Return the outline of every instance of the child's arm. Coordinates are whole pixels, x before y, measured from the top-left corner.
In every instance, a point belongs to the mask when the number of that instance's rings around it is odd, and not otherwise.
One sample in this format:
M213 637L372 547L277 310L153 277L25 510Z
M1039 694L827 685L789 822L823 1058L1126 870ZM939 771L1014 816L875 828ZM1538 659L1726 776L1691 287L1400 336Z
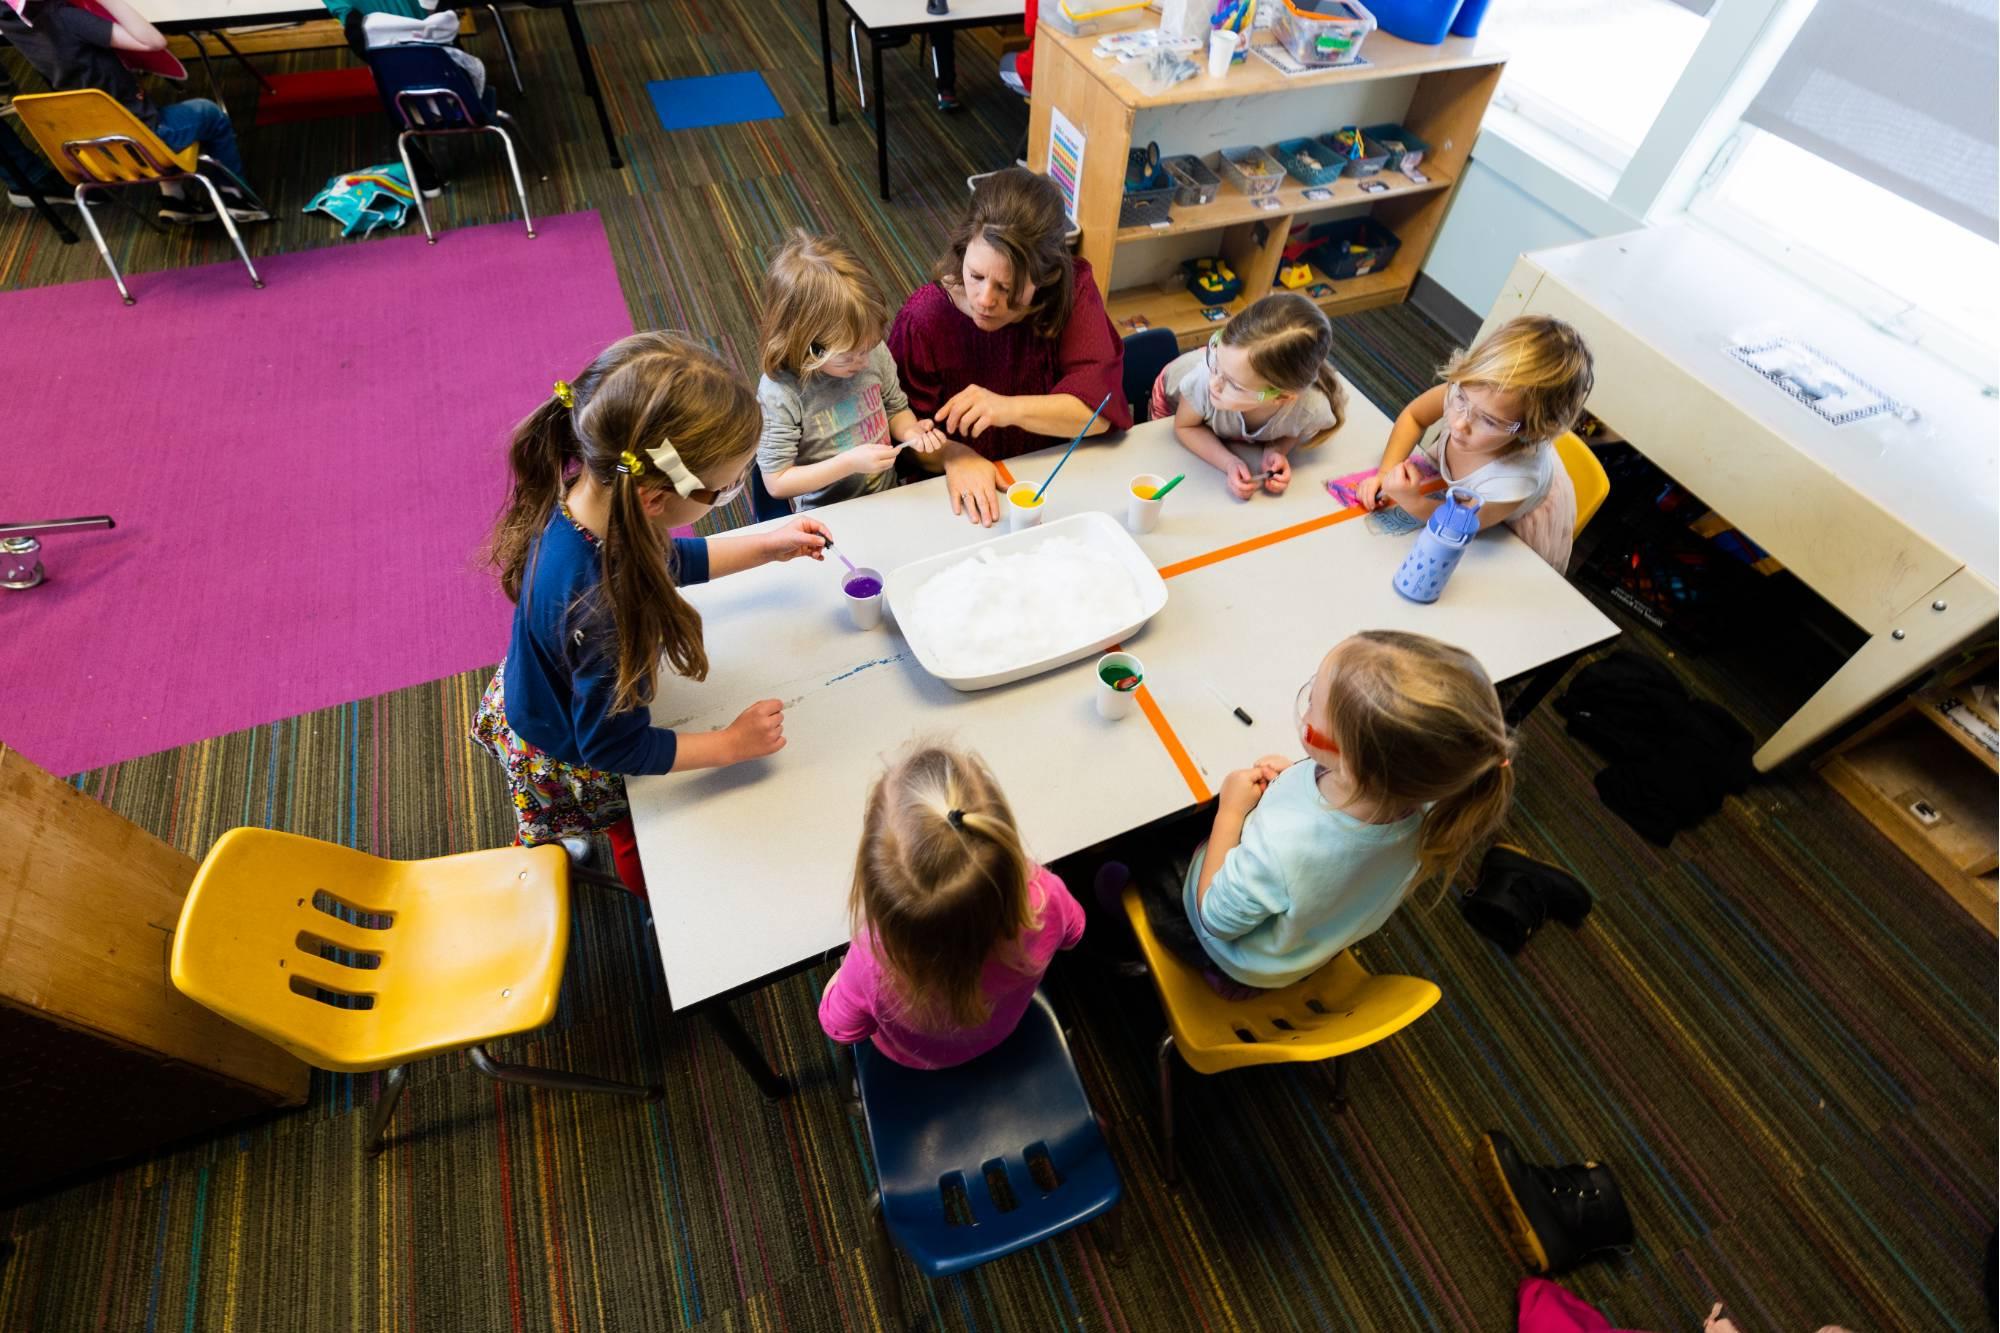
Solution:
M1174 429L1176 438L1185 448L1223 473L1230 492L1238 499L1248 499L1259 483L1250 470L1211 429L1187 397L1183 397L1175 412Z
M707 539L708 577L713 579L768 563L788 561L801 555L823 561L825 549L832 543L830 531L819 519L800 515L782 526L765 531Z
M1196 888L1197 911L1228 854L1240 844L1245 823L1271 781L1262 766L1231 772L1224 780L1210 837L1206 846Z
M674 761L667 771L676 773L727 766L773 753L784 747L782 706L779 699L761 700L744 711L730 726L714 732L677 733Z
M1282 494L1287 488L1291 479L1290 453L1301 444L1299 437L1294 435L1267 442L1263 445L1259 466L1259 479L1264 490L1273 495Z
M111 45L114 49L133 51L164 51L168 44L166 37L132 7L128 0L99 0L113 24Z
M1375 478L1362 480L1356 489L1357 498L1365 508L1376 508L1378 493L1387 489L1393 471L1410 456L1426 431L1443 416L1445 385L1439 384L1412 399L1401 412L1394 423Z
M767 490L775 498L788 499L822 490L851 475L880 472L893 465L895 448L886 444L859 445L818 463L789 465L776 472L764 470L760 464Z

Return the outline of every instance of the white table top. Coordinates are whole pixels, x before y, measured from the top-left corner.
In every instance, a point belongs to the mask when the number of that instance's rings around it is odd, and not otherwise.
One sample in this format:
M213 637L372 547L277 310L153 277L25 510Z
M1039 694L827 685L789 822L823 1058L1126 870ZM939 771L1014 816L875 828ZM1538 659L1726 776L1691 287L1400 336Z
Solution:
M704 618L711 673L703 684L663 676L652 714L657 724L704 729L724 725L760 697L785 701L787 746L772 757L724 769L628 780L631 805L673 1003L684 1007L795 965L847 940L845 908L865 796L886 756L916 737L940 737L982 752L1008 793L1032 855L1048 862L1194 804L1198 795L1144 715L1106 722L1094 713L1094 657L1011 686L964 695L931 679L914 661L891 623L865 633L849 627L839 589L842 566L796 561L749 571L688 590ZM1412 538L1376 536L1361 519L1342 521L1181 573L1174 564L1338 512L1321 483L1375 462L1390 423L1355 392L1347 425L1333 441L1298 456L1289 493L1240 503L1229 498L1218 473L1180 448L1165 420L1136 427L1118 444L1079 447L1049 495L1050 518L1095 507L1122 517L1131 475L1189 473L1167 500L1160 529L1137 540L1168 578L1169 603L1126 647L1145 662L1148 691L1193 764L1204 796L1230 771L1266 753L1300 753L1291 716L1297 690L1336 641L1363 628L1418 629L1469 648L1501 680L1615 635L1615 626L1504 528L1485 535L1466 556L1441 601L1427 608L1402 600L1389 583ZM930 481L819 511L850 559L882 569L991 536L950 514L941 483ZM1044 476L1057 450L1010 461L1016 477ZM1255 720L1245 728L1206 688L1211 683Z
M1536 253L1528 258L1579 298L1612 315L1647 345L1792 445L1800 453L1993 584L2000 572L2000 403L1985 397L1970 377L1869 325L1860 314L1696 225L1653 228ZM1728 345L1782 333L1813 345L1888 395L1917 408L1922 419L1908 424L1888 414L1843 426L1831 425L1727 354ZM1704 496L1728 514L1727 496Z
M134 6L149 22L162 27L184 27L189 25L220 28L292 21L314 17L330 18L331 14L311 0L134 0Z
M913 28L940 24L1003 23L1022 20L1026 14L1023 0L948 0L948 12L942 15L927 13L926 0L842 0L848 10L870 31L900 28Z

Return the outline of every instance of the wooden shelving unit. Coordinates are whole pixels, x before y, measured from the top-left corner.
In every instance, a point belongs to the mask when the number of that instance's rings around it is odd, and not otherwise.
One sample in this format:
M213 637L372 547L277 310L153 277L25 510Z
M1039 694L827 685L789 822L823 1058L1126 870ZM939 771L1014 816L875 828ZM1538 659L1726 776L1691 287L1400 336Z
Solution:
M1219 307L1232 314L1272 289L1291 229L1337 218L1371 215L1402 242L1389 266L1359 278L1336 280L1314 273L1332 292L1314 299L1332 315L1404 301L1442 221L1503 66L1504 57L1482 39L1450 39L1438 46L1417 46L1376 31L1364 43L1365 66L1287 79L1254 54L1220 81L1203 74L1159 93L1146 93L1116 63L1091 54L1101 34L1070 38L1045 27L1037 36L1036 86L1031 108L1029 163L1047 170L1052 112L1057 110L1085 136L1085 151L1076 200L1081 256L1089 262L1113 319L1127 333L1135 320L1174 331L1184 348L1199 344L1217 324L1203 312L1214 309L1171 280L1181 260L1202 255L1223 256L1244 280L1244 295ZM1158 141L1163 153L1205 156L1224 146L1269 146L1284 138L1324 133L1345 125L1399 122L1431 145L1422 165L1425 182L1386 172L1375 178L1389 189L1367 193L1356 178L1337 178L1327 199L1306 199L1307 187L1288 179L1275 194L1276 208L1262 208L1227 181L1211 204L1175 208L1169 221L1155 226L1119 226L1126 156L1132 145ZM1128 30L1151 26L1158 18L1145 12L1126 23Z
M1994 681L1994 658L1990 653L1974 666L1918 691L1835 749L1817 765L1822 777L1990 930L2000 935L2000 893L1996 893L1996 866L2000 866L2000 839L1994 826L1996 783L2000 783L2000 757L1952 717L1956 710L1991 729L1997 724L1989 696L1984 706L1973 698L1973 684Z

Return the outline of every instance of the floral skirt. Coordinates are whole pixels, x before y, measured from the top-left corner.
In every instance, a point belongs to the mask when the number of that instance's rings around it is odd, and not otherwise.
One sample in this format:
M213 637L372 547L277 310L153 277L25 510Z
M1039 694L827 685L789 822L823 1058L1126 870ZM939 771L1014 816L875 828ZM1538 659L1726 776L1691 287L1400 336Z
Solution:
M505 717L503 692L504 660L483 694L471 731L472 737L501 763L518 821L521 841L529 845L601 830L627 817L629 813L624 778L617 774L573 764L542 751L515 733Z

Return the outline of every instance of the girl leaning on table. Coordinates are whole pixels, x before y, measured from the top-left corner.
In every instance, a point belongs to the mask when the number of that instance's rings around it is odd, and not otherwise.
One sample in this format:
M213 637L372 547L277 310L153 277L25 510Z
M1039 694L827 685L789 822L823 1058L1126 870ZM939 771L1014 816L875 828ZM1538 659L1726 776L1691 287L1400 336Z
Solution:
M518 425L509 451L514 483L486 552L516 610L508 653L482 698L472 734L503 765L524 845L597 830L608 834L620 879L643 897L645 890L626 801L624 776L720 767L773 753L784 745L781 702L755 702L725 729L683 734L651 724L649 709L663 655L675 673L698 681L708 674L701 618L678 588L801 554L821 560L830 535L822 523L802 516L771 532L709 539L668 535L741 492L754 461L760 417L752 389L701 346L680 335L650 332L615 342Z

